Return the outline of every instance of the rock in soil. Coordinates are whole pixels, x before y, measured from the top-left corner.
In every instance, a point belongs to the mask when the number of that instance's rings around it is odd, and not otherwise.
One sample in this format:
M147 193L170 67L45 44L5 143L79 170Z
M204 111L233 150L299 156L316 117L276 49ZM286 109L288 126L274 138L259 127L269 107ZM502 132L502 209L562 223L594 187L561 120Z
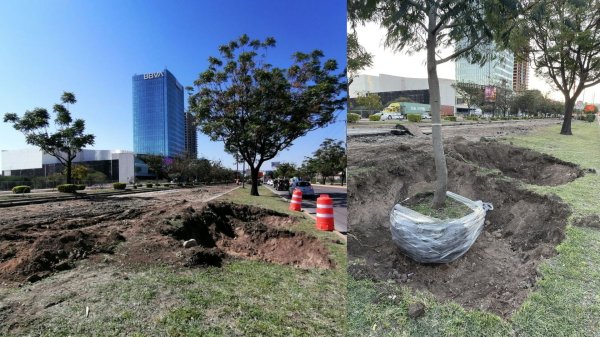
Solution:
M415 319L422 316L425 312L425 305L419 302L417 302L409 305L408 310L408 314L410 318Z

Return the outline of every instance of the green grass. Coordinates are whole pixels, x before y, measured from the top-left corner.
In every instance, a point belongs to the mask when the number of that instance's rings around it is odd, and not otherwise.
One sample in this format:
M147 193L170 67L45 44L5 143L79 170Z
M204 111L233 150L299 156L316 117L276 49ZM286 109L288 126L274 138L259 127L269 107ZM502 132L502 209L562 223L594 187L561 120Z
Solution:
M305 231L321 238L330 251L337 268L331 270L315 269L307 270L264 262L233 259L228 259L222 267L188 268L156 266L131 270L120 270L127 272L128 278L112 277L101 270L93 272L104 276L84 285L85 290L74 295L72 287L53 277L44 280L39 283L55 282L56 296L63 296L61 303L40 313L38 318L29 325L27 332L37 336L260 336L346 336L346 245L333 242L338 238L334 233L316 231L313 220L296 212L299 221L294 230ZM239 189L219 198L223 200L256 205L287 213L288 204L263 187L260 187L261 197L249 197L249 189ZM87 319L83 315L87 305L91 313Z
M557 247L558 255L539 266L540 275L535 289L508 322L492 314L476 310L468 311L453 303L439 302L429 294L385 282L357 281L350 277L348 299L349 335L356 336L600 336L600 232L596 230L567 226L566 239ZM552 155L563 160L579 164L584 168L593 168L600 172L600 130L597 123L573 122L573 136L559 136L560 125L545 128L533 134L510 138L505 141ZM570 205L573 211L572 219L600 212L600 175L589 173L583 177L562 186L525 186L541 193L555 193ZM419 301L426 305L427 310L424 316L415 320L407 317L408 303Z
M449 197L446 197L446 201L444 207L440 208L432 208L433 198L433 194L429 194L424 196L418 196L415 198L420 198L415 205L406 206L415 211L425 215L443 220L450 219L458 219L472 212L470 208L463 204Z

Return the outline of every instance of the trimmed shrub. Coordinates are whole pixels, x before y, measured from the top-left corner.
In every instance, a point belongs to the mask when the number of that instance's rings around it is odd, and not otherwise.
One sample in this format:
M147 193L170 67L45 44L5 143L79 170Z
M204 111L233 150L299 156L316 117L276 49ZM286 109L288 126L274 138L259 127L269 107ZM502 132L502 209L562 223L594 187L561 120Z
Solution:
M418 114L408 114L407 117L408 121L413 122L421 122L422 118L422 115Z
M590 123L595 121L596 115L592 113L587 113L585 117L585 120Z
M137 185L133 185L133 188L136 189L138 188Z
M77 193L77 185L73 184L62 184L57 186L57 190L60 192L65 193Z
M155 186L161 186L161 184L160 183L156 183Z
M153 186L153 184L151 183L146 183L146 187L148 188L152 188Z
M358 114L352 113L348 113L347 116L347 122L350 123L355 123L359 121L360 119L360 115Z
M117 183L113 183L113 189L118 190L124 190L126 187L126 183L121 183L115 182Z
M469 115L471 116L466 116L465 119L468 120L477 121L480 119L475 115Z
M446 116L444 119L448 121L456 122L457 120L456 116Z
M369 115L369 120L372 121L380 121L381 117L380 115L371 115L370 117Z
M76 184L76 190L85 190L86 186L87 185L81 184Z
M30 186L23 185L19 185L12 188L12 192L15 193L30 193Z

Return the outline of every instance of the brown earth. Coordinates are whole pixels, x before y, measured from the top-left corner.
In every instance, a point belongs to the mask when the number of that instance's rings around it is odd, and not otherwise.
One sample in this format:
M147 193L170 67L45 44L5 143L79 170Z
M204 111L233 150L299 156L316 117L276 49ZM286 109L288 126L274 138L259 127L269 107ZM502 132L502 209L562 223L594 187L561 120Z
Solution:
M93 200L73 200L62 202L4 208L0 220L0 283L34 282L51 274L73 268L79 260L86 259L99 262L108 254L119 265L132 267L159 264L189 266L202 265L213 260L212 265L219 265L224 257L234 257L254 259L306 268L332 268L333 264L328 257L328 251L320 241L311 236L286 230L298 221L286 215L262 208L225 203L204 202L209 199L232 188L228 186L214 186L201 189L175 190ZM201 246L183 249L182 242L194 237Z
M351 275L357 278L367 278L377 280L394 280L415 289L429 291L441 300L451 300L469 308L487 310L507 318L519 307L535 283L538 265L542 259L555 255L554 247L564 239L564 229L571 211L557 196L542 196L523 188L521 182L555 185L570 181L581 175L581 170L575 166L533 151L513 148L509 145L493 142L470 143L463 138L446 138L445 143L449 173L449 190L474 200L493 203L495 210L488 212L483 233L467 253L456 261L446 264L419 264L404 256L391 239L389 214L394 204L423 192L434 191L435 174L431 146L421 137L390 137L377 138L375 143L367 137L350 138L348 149L349 171L348 188L349 218L348 251ZM545 172L534 178L517 171ZM503 172L482 170L481 165L487 168L496 168ZM475 150L485 154L476 155ZM478 133L474 129L470 136Z

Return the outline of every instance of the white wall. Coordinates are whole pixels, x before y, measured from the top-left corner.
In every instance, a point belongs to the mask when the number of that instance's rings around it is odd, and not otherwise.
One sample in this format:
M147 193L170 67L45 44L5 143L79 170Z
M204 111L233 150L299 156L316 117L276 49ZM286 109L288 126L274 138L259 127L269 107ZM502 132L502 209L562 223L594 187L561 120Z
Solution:
M123 183L127 183L131 180L134 179L135 173L134 156L133 152L117 152L112 154L112 159L119 159L119 182Z
M0 162L1 165L0 168L2 171L13 170L20 170L38 168L42 168L42 154L41 150L34 148L29 149L17 150L4 150L0 153L2 158Z

